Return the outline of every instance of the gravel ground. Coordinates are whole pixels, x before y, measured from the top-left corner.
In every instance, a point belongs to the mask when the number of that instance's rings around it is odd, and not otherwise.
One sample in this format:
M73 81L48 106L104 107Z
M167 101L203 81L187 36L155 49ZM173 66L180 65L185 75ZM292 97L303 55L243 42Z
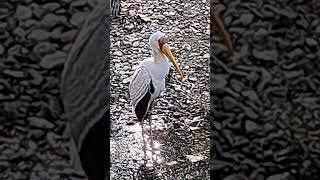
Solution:
M209 1L204 1L151 1L129 0L121 3L122 10L120 17L111 22L111 57L110 72L111 83L110 92L111 100L110 104L111 118L111 138L110 142L111 148L111 178L116 179L209 179L209 121L209 74ZM156 150L155 163L149 157L146 165L142 161L144 156L140 126L127 126L126 121L136 118L132 113L129 103L128 88L130 78L138 64L145 58L151 56L148 42L149 36L158 30L165 32L170 38L170 43L174 55L179 63L182 70L185 74L185 79L181 82L174 71L161 98L157 99L152 113L152 125L155 144L161 146ZM150 157L149 150L146 155Z
M210 98L215 100L211 118L212 136L214 140L212 147L212 177L216 179L232 180L251 179L257 180L300 179L314 180L319 179L320 161L320 143L319 128L320 100L319 96L320 80L319 42L320 24L319 18L320 6L319 1L288 0L278 1L232 1L223 0L215 6L217 12L221 12L221 16L227 25L229 31L232 35L237 53L232 61L228 56L224 48L217 41L217 37L212 35L211 44L211 49L213 53L210 66L214 71L210 80L213 85Z
M95 5L95 1L76 0L78 1L62 0L57 2L49 1L34 2L29 0L18 1L12 0L0 2L0 51L0 118L0 179L72 179L85 179L83 173L74 172L70 165L70 159L68 151L69 136L63 135L66 127L66 123L60 99L59 85L62 69L68 53L86 17Z

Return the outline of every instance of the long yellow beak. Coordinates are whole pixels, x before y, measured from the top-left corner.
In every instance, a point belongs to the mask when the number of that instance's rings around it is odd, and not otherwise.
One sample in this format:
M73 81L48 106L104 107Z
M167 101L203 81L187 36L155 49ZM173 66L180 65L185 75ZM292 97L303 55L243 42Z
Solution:
M162 47L162 51L168 58L173 65L175 69L179 74L181 77L182 80L183 78L184 77L182 72L179 67L176 61L175 60L174 56L173 56L168 44L164 44Z

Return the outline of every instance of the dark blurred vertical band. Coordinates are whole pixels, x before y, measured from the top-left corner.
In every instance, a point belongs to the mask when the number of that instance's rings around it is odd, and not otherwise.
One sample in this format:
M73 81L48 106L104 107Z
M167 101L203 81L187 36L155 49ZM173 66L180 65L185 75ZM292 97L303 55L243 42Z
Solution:
M77 150L80 154L81 166L76 152L74 157L74 167L82 167L88 176L90 180L97 180L104 179L107 175L108 170L110 166L109 151L109 90L109 54L110 44L109 40L110 8L110 1L100 1L96 8L88 17L69 55L64 68L61 86L61 91L65 114L69 124L71 133Z

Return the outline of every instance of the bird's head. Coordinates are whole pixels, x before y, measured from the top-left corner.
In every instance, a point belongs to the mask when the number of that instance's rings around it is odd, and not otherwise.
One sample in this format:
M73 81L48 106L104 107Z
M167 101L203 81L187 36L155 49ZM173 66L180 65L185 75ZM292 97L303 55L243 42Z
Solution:
M149 43L153 51L157 51L166 55L166 56L172 64L177 72L178 72L182 80L184 78L183 74L178 65L172 53L168 44L169 40L166 36L165 33L163 33L159 31L157 31L151 35L149 39Z

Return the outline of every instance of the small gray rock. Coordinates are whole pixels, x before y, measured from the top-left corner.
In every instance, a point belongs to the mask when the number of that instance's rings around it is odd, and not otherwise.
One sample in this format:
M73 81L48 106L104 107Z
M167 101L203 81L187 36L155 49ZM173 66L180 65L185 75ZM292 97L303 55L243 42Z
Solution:
M318 45L316 44L318 44L316 40L312 38L306 38L306 44L311 47L314 47Z
M211 84L212 84L214 89L223 89L227 84L226 76L222 75L214 75L212 79L211 77Z
M256 131L258 128L258 126L255 122L248 120L245 122L245 128L248 133L250 133Z
M45 42L42 42L38 43L35 47L34 45L33 52L39 57L41 57L47 54L52 53L56 50L57 46L52 44L53 43Z
M254 15L252 14L246 13L248 14L244 14L240 16L240 20L242 24L246 26L250 24L253 20L254 19Z
M253 119L257 119L258 118L258 114L255 113L251 108L247 107L244 108L245 113L249 118Z
M67 57L67 54L65 52L61 51L58 51L53 54L50 54L45 56L40 63L40 64L43 68L50 69L54 68L58 66L62 66L65 62Z
M38 24L38 22L37 21L33 19L28 19L30 20L26 20L22 22L20 22L20 27L24 29L27 29L33 26L37 26Z
M35 29L37 30L33 30L28 36L28 40L29 39L37 41L42 41L46 40L50 37L50 33L46 31L39 29Z
M304 71L302 70L297 70L295 71L288 71L284 73L286 78L290 79L300 77L298 76L303 76L304 75Z
M47 3L42 6L43 8L51 12L52 12L60 8L62 6L58 3L54 2L50 3Z
M84 22L86 15L87 14L80 12L78 12L74 14L71 18L70 23L75 26L78 27Z
M305 53L304 52L301 48L297 47L299 48L296 48L288 53L288 57L291 59L294 59L299 58L303 56L304 56Z
M268 177L267 180L287 180L288 176L288 174L286 173L282 174L278 174L274 175Z
M0 95L0 101L4 101L11 100L11 97L7 95L1 94Z
M251 100L254 101L258 100L259 97L258 96L256 92L252 90L246 90L248 91L244 91L243 90L242 95L247 97Z
M278 58L278 52L275 50L265 50L261 51L254 49L253 52L253 56L258 59L266 61L276 61Z
M7 69L3 71L3 73L9 76L16 78L23 78L24 76L24 72L23 71L15 70L11 70Z
M3 19L9 16L10 15L10 11L12 8L12 6L8 3L3 3L6 2L7 1L4 1L4 2L1 2L0 11L0 19Z
M115 56L122 56L124 54L120 51L117 51L112 54Z
M21 38L24 38L26 34L26 32L21 28L20 27L16 28L13 32L15 36L16 35Z
M41 22L42 26L44 26L44 27L49 29L56 26L58 24L67 24L67 20L66 17L62 16L58 16L54 14L50 13L50 14L45 15L42 21Z
M32 12L30 7L19 5L18 6L16 10L16 15L19 20L24 20L30 18L32 16Z
M31 75L33 79L31 82L32 84L37 86L41 85L41 82L42 84L44 78L43 77L40 73L32 69L28 72L31 74Z
M28 121L30 124L32 126L45 129L50 129L54 128L54 124L53 124L49 121L43 118L35 117L30 117L29 116Z
M47 10L38 5L34 3L30 6L32 10L32 12L38 19L42 19L43 17L47 12Z

